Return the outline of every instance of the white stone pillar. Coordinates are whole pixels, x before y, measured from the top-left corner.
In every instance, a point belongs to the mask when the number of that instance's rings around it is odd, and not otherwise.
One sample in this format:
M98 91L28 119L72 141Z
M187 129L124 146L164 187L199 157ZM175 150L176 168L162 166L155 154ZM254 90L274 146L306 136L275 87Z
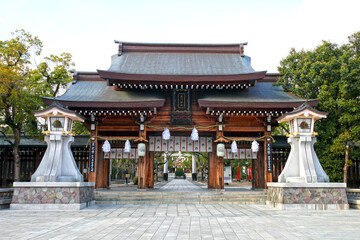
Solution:
M192 179L193 181L197 181L197 177L196 164L196 155L193 154L192 157Z
M162 155L164 156L164 167L163 176L163 180L168 181L168 163L167 156L166 154Z

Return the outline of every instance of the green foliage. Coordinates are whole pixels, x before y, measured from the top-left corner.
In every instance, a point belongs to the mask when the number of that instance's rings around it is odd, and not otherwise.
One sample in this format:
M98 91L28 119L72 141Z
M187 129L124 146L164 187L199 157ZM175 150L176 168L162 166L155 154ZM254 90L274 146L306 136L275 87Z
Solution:
M82 123L83 122L78 121L74 121L73 124L72 132L73 132L77 135L89 135L90 133L87 129Z
M129 174L134 174L136 167L136 160L132 159L111 159L112 173L111 174L112 179L116 180L119 179L124 179L125 177L125 171L127 170Z
M282 136L286 135L290 133L289 124L285 122L281 123L279 123L279 124L274 130L271 134L274 136Z
M183 168L176 168L175 175L176 176L183 176L184 175L184 171Z
M64 53L59 56L51 55L40 60L38 65L34 57L39 57L41 53L43 45L39 38L30 34L24 30L18 30L13 33L13 38L9 40L0 40L0 132L11 145L13 149L15 163L14 172L14 181L20 180L20 157L18 153L18 148L20 141L20 133L25 132L28 134L39 134L33 111L40 109L43 104L40 96L56 96L60 89L72 80L69 73L69 67L73 65L70 54Z
M287 91L289 91L300 97L311 99L320 99L318 109L329 113L327 118L319 121L316 126L316 131L319 132L318 142L315 146L319 159L330 178L331 181L342 181L343 172L345 147L346 143L354 143L359 142L360 130L360 38L360 31L349 37L349 43L340 46L336 44L324 41L321 45L310 51L303 50L299 51L292 49L287 57L282 60L278 69L282 77L278 80L277 85L281 85ZM349 156L353 159L360 157L352 150Z
M187 170L191 170L192 168L192 157L189 157L185 158L182 162L182 167Z
M137 185L138 183L138 177L134 177L133 180L134 185Z

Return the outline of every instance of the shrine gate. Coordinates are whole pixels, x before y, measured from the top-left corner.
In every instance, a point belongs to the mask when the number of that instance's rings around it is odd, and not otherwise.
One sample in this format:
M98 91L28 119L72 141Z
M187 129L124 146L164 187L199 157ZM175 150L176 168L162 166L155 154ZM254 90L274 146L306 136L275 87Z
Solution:
M91 132L89 181L96 182L96 188L109 187L110 155L138 159L138 189L153 188L153 160L155 151L178 151L207 152L209 159L209 168L208 189L224 189L223 157L218 157L216 151L218 143L225 144L227 158L252 158L253 188L266 188L266 183L272 181L271 155L271 133L276 124L276 118L300 105L306 101L313 106L317 105L317 100L305 100L284 92L282 87L272 86L278 75L274 74L266 74L266 71L254 71L251 65L250 58L244 54L244 44L159 44L118 42L118 52L112 56L112 62L109 69L95 72L75 72L72 86L61 96L56 98L44 98L46 105L56 101L86 117L85 125ZM101 150L105 140L118 140L116 144L111 146L112 150L108 155ZM138 143L144 143L147 148L144 156L136 156ZM259 143L259 150L256 155L250 151L252 142L255 138ZM165 141L161 138L164 128L169 128L172 137ZM129 154L123 152L125 140L130 140L132 149ZM193 141L189 138L194 128L199 132L199 141ZM238 142L238 152L232 153L230 146L233 141Z

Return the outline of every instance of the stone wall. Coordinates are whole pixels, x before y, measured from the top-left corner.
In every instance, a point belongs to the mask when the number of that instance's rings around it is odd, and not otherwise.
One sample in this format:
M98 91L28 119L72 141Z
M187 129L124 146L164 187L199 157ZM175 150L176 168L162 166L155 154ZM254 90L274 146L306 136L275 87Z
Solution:
M68 209L81 209L86 207L95 203L94 187L94 183L82 182L14 182L14 191L10 208L13 209L32 209L37 210L54 209L52 210L61 209L65 210Z
M13 193L13 189L9 188L3 188L1 189L0 190L0 209L2 209L9 208L12 199Z
M331 209L348 209L348 203L346 191L345 186L341 186L337 183L324 183L302 184L280 183L268 183L267 204L277 208L284 209L289 208L312 209L324 209L322 210Z
M79 188L74 187L68 188L70 187L42 187L44 188L36 187L21 187L15 189L11 203L18 204L39 204L43 203L52 204L66 204L81 203L90 201L94 200L94 192L92 187L77 187Z
M347 195L349 204L351 208L360 209L360 189L347 189Z

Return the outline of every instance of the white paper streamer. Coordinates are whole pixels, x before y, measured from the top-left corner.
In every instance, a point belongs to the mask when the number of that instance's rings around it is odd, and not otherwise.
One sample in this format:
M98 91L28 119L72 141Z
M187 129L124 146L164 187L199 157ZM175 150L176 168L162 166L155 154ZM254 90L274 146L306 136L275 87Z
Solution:
M168 128L164 128L164 131L162 133L162 138L165 140L169 140L171 136L170 133L169 129Z
M131 151L131 145L129 140L126 140L124 150L125 153L130 153Z
M192 141L198 141L199 140L199 136L198 131L195 127L192 131L191 138Z
M233 153L237 153L238 151L238 149L236 141L233 141L231 145L231 152Z
M107 153L111 151L111 147L109 142L110 141L106 140L103 145L102 148L103 152Z
M254 152L258 152L259 150L259 144L255 139L252 143L251 148L253 153Z

